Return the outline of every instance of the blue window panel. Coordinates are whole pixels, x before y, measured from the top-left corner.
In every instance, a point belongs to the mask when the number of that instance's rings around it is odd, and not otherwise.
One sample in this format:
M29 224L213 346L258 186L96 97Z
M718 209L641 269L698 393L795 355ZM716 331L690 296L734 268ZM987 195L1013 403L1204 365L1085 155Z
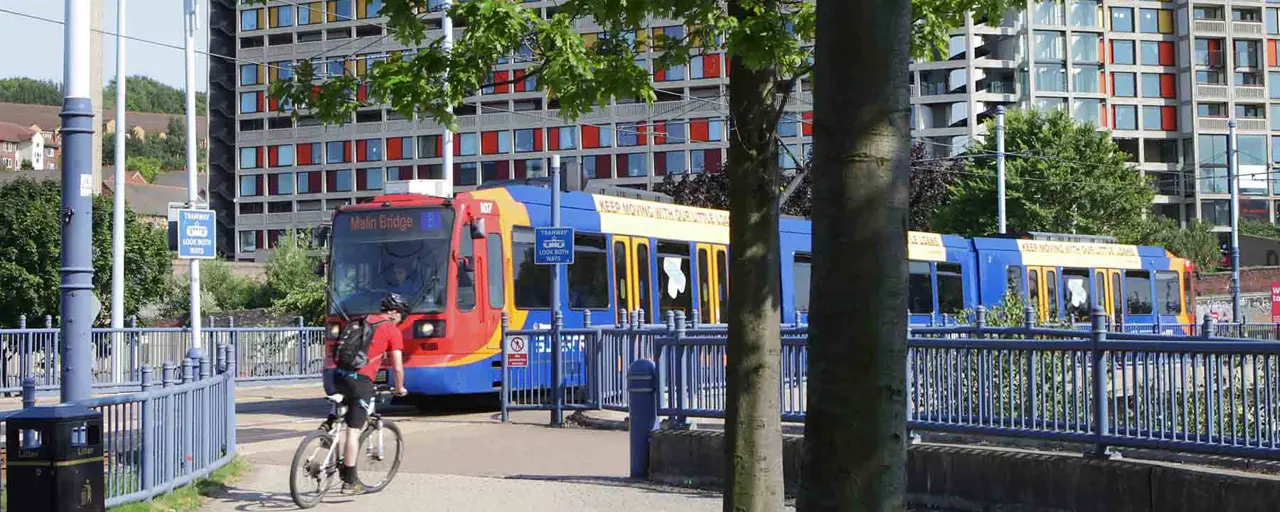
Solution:
M255 196L259 195L257 184L257 176L240 176L240 196L244 197L251 196Z
M240 31L251 31L260 29L260 10L257 9L242 11L241 14L241 22Z
M559 145L560 149L577 149L577 144L578 130L576 126L566 126L559 129Z
M461 156L473 156L477 154L478 148L478 137L476 133L463 133L465 134L460 134L455 138L455 142L458 146L458 154Z
M257 64L244 64L240 66L240 72L241 76L240 85L245 86L252 85L256 85L260 83L260 79L258 71L259 67Z
M683 151L666 152L665 156L666 174L683 174L687 172L685 154Z
M354 182L353 170L348 169L336 171L335 190L331 190L330 192L349 192L353 190Z
M521 129L515 131L515 146L516 152L532 152L535 150L534 131L533 129Z
M251 147L240 148L240 169L252 169L260 167L257 161L257 148Z
M254 113L259 112L258 95L256 92L243 92L240 97L240 113L244 114L249 113Z
M343 142L339 141L326 143L326 163L332 164L337 163L343 163L345 158Z
M642 153L633 153L627 155L627 176L632 177L640 177L648 175L648 159L646 154Z

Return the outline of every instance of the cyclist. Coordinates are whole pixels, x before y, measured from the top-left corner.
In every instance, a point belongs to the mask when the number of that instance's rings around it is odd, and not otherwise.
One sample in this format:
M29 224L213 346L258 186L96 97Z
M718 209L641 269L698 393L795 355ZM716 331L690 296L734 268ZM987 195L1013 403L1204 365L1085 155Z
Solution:
M370 410L374 394L374 381L384 356L390 352L394 370L396 386L394 392L396 396L403 396L408 393L404 386L404 374L402 357L403 341L398 325L402 322L409 308L405 300L397 294L389 293L380 303L380 313L367 315L365 323L375 329L367 351L367 362L358 372L350 372L337 369L334 374L334 384L337 392L344 394L344 402L347 407L345 422L347 426L343 460L343 466L340 471L345 490L358 489L356 464L359 439Z

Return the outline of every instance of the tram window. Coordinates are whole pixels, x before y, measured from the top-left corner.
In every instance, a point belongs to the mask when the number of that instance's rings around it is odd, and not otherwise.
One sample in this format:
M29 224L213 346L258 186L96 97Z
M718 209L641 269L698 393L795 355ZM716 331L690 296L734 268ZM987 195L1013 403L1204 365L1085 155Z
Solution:
M635 257L637 273L636 281L638 291L637 295L638 305L638 309L643 309L646 315L651 319L657 318L653 315L651 303L651 281L652 277L650 265L650 253L648 243L643 243L635 246ZM646 319L642 318L643 323Z
M1022 266L1010 265L1006 267L1007 283L1007 290L1011 290L1017 295L1021 296L1023 292L1023 271Z
M626 242L618 241L613 244L614 258L614 279L615 289L616 309L619 314L619 318L625 320L621 315L622 311L630 309L627 299L628 295L627 276Z
M1192 274L1183 272L1182 276L1183 282L1183 299L1185 302L1183 305L1185 311L1191 314L1191 308L1195 299L1193 295L1192 284Z
M1064 308L1070 319L1077 321L1089 321L1091 306L1090 302L1088 281L1089 271L1084 269L1063 269L1062 274L1065 299Z
M1152 314L1152 302L1150 275L1148 271L1142 270L1138 271L1130 270L1125 272L1125 281L1127 310L1129 314Z
M909 265L909 312L919 314L931 314L933 310L933 294L930 263L910 260Z
M575 234L574 263L568 267L568 284L569 306L574 309L607 309L609 305L608 280L608 260L605 241L602 235L592 234Z
M938 300L939 312L945 314L955 314L963 309L963 288L962 269L959 264L951 263L937 263Z
M491 308L500 309L504 307L505 303L504 262L502 255L502 239L500 234L493 233L487 235L487 269L489 304Z
M1179 281L1178 272L1174 271L1158 271L1156 274L1156 290L1158 303L1162 305L1162 314L1167 315L1177 315L1181 313L1181 299L1179 295Z
M1059 302L1057 286L1057 272L1050 270L1045 272L1046 286L1046 290L1048 305L1048 310L1049 318L1058 318L1059 314L1059 310L1058 306Z
M1039 274L1037 270L1028 270L1028 294L1029 302L1038 313L1040 309L1039 282Z
M1112 284L1113 318L1120 319L1123 315L1123 299L1120 274L1117 272L1111 274L1112 278Z
M811 282L811 256L806 253L795 253L793 268L793 298L796 310L802 312L808 312L810 304Z
M517 228L512 230L512 261L514 289L514 298L516 307L523 309L550 308L550 285L551 281L550 266L536 265L534 261L534 235L532 230L528 228Z
M470 236L462 236L459 243L459 256L464 259L471 260L472 264L468 269L460 260L458 264L457 283L457 305L460 311L471 311L476 305L475 292L474 241Z
M709 267L708 252L706 249L698 249L698 255L699 299L699 322L710 323L711 308L710 271Z
M720 317L723 323L728 316L728 284L727 253L723 251L716 252L717 275L718 283ZM806 312L808 302L806 294Z
M659 260L660 270L658 274L659 296L659 311L664 319L667 311L682 311L690 315L691 304L690 267L689 247L687 243L665 242L658 242L657 249Z
M1105 290L1106 280L1105 273L1101 271L1096 271L1095 274L1094 285L1093 290L1094 296L1098 302L1099 307L1105 308L1104 301L1105 303Z

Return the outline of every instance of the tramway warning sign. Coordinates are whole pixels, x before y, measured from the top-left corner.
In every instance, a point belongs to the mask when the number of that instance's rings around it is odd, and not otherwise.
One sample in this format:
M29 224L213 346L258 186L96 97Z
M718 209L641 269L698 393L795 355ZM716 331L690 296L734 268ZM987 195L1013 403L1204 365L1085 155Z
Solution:
M215 232L215 214L213 210L181 209L177 211L178 217L177 225L178 257L182 259L211 259L216 257Z
M528 348L527 339L523 336L508 336L506 341L507 343L507 359L506 364L507 368L528 367Z
M535 264L547 265L574 264L574 228L557 228L541 227L535 229Z

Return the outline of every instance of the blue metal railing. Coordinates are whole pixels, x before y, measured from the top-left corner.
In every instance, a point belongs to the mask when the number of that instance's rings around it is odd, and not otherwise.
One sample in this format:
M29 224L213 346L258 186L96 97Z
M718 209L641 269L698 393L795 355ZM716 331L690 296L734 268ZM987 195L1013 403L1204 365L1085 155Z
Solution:
M201 329L202 347L211 347L226 344L236 359L239 384L319 379L323 371L324 328L299 325L292 327L249 328L215 327ZM118 330L102 328L92 330L93 355L92 370L94 388L100 391L129 391L141 389L141 368L146 365L157 367L167 361L180 361L192 346L190 329L181 328L142 328L132 327ZM0 329L0 393L17 393L26 377L34 378L39 391L56 390L60 384L58 356L59 329L51 327L23 329Z
M106 507L111 507L152 498L205 476L229 462L236 455L235 416L235 360L228 345L218 345L215 361L205 357L196 362L186 358L180 367L164 363L156 376L149 365L139 367L139 391L86 400L77 403L102 412ZM29 379L23 385L24 409L35 405L36 379ZM17 411L0 411L0 424L9 415Z

